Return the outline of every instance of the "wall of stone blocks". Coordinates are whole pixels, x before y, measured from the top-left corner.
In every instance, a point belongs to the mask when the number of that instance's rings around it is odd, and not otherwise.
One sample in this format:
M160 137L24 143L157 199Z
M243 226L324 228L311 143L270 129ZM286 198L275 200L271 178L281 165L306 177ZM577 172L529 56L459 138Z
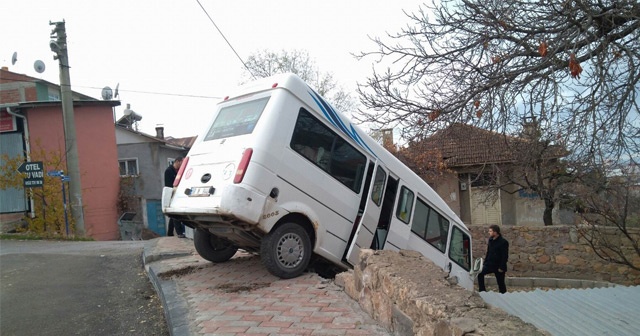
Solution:
M597 256L578 232L580 228L576 226L556 226L540 227L518 226L501 226L501 234L510 242L510 252L507 277L529 277L575 279L602 281L625 285L640 285L640 271L635 270L628 266L608 262ZM631 241L640 242L640 229L630 229L632 240L622 237L619 230L609 229L608 236L614 244L622 247L631 263L640 268L640 258ZM473 238L473 257L485 257L488 236L488 226L470 226Z
M489 307L476 292L469 291L449 281L444 271L417 252L403 250L399 252L363 250L360 255L359 264L351 271L341 273L337 275L335 282L371 316L394 335L492 335L496 336L509 335L548 335L547 333L499 309Z

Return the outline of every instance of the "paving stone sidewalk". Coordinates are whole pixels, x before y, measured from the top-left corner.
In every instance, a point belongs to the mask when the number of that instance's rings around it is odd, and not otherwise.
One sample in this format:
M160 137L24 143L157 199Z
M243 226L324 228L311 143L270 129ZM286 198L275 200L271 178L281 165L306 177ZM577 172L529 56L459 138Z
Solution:
M239 251L230 261L220 264L213 264L201 258L194 250L192 240L173 237L163 237L148 241L144 252L145 266L153 283L162 299L171 335L384 335L392 335L379 325L336 285L329 279L324 279L314 273L306 273L294 279L282 280L268 273L261 263L259 256Z

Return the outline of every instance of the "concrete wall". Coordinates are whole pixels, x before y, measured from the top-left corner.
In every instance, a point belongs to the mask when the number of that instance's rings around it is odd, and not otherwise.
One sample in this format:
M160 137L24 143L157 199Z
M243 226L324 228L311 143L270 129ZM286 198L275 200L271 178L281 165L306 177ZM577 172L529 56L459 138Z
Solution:
M429 184L433 188L436 193L442 197L445 202L454 212L459 217L461 217L462 213L461 205L465 203L461 198L460 184L457 175L452 173L443 172L441 177L434 181L430 181ZM468 206L468 199L466 202Z
M640 285L640 271L634 270L627 266L606 262L597 256L578 233L576 226L559 226L539 227L517 226L501 226L502 235L510 242L510 253L507 277L530 277L576 279L604 281L627 285ZM488 237L488 226L469 226L473 239L473 258L485 256ZM640 267L640 257L634 251L629 241L615 235L610 235L609 239L616 239L614 244L624 246L628 252L628 256L634 264ZM640 229L630 230L636 242L640 239ZM620 232L613 229L611 233Z
M517 191L517 187L514 185L510 187L509 192L505 191L500 192L500 202L502 225L530 226L544 226L542 215L545 207L544 201L539 199L537 196ZM471 187L468 179L467 182L467 190L460 190L460 179L457 173L452 173L444 172L436 179L432 178L428 180L429 184L438 194L461 219L467 225L472 224L471 203L470 193ZM575 219L572 212L562 212L557 205L553 212L553 218L554 224L573 224Z
M496 336L509 335L549 335L533 326L499 309L491 309L478 294L467 290L455 284L449 283L443 270L417 252L402 250L400 252L361 250L359 262L353 270L339 274L334 281L372 317L395 335L492 335Z
M164 186L164 172L168 165L168 159L174 159L179 156L185 156L187 151L178 149L174 147L166 146L163 141L145 137L123 129L117 128L118 146L117 145L118 159L137 159L138 163L139 175L136 179L136 196L146 199L152 199L157 200L161 199L162 189Z

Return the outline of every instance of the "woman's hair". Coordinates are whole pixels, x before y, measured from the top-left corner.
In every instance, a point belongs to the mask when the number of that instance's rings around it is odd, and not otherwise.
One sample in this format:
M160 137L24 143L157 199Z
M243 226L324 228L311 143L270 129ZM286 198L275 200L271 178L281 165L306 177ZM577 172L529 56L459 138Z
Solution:
M499 234L501 234L500 232L500 228L499 226L494 224L495 225L490 225L489 228L495 232Z

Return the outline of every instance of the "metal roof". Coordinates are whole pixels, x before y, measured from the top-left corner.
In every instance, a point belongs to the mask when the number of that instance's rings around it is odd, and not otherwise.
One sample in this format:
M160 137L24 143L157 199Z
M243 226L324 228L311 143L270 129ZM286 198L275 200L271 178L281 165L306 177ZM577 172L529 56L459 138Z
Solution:
M480 296L490 305L501 309L554 335L640 335L640 286L616 286L607 288L538 290L527 292L512 292L501 294L494 292L480 292Z

